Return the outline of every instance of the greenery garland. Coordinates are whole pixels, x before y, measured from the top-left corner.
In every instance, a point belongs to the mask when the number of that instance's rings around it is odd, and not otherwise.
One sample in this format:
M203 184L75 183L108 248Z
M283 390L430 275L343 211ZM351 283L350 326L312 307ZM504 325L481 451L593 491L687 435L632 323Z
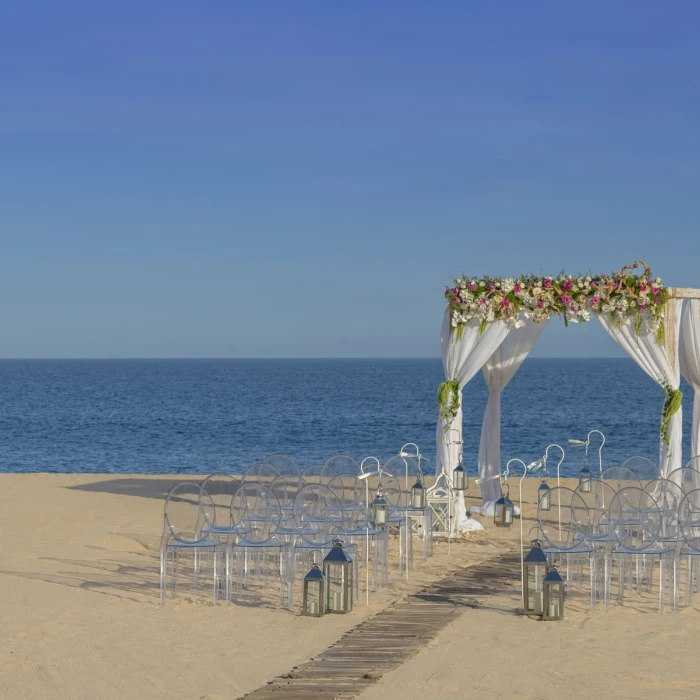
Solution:
M456 416L460 405L460 389L458 379L447 381L440 384L437 392L438 400L439 416L443 421L447 421L446 428Z
M669 446L670 438L668 428L671 418L681 407L682 403L683 393L679 390L672 389L669 384L664 384L663 387L666 393L666 397L663 408L660 429L660 433L664 443Z

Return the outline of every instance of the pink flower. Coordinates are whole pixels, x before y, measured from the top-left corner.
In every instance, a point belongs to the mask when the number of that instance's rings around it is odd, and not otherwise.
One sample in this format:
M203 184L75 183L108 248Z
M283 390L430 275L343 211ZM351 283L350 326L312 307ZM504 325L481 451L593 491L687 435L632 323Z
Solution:
M591 299L591 302L593 305L597 305L598 304L600 300L599 297L595 296L594 295Z
M640 288L640 292L646 292L647 290L647 285L641 285Z
M568 306L571 302L571 297L567 296L569 295L563 295L561 299L563 304L566 306Z
M460 289L457 285L453 290L455 294L459 294L460 290Z
M544 306L543 301L539 300L537 304L537 307L541 309Z
M469 286L469 287L471 291L475 291L477 290L477 286L475 283L471 283Z
M516 284L513 289L515 293L518 293L522 291L522 288L520 284Z
M663 300L659 297L657 297L654 301L655 304L660 304L662 301Z
M493 290L497 287L495 287L495 283L490 283L489 285L489 289L492 290Z
M647 308L647 305L645 304L639 304L639 308L642 309L642 310Z
M597 283L594 281L593 280L590 284L590 287L594 289L597 288Z
M509 307L510 305L510 301L507 299L503 299L500 303L502 307Z
M545 279L543 282L543 286L548 288L549 287L551 286L552 282L552 280L550 279Z
M660 291L659 287L652 286L651 291L654 295L658 294Z
M482 306L486 304L486 300L484 299L480 299L478 303L479 303L480 306Z
M562 285L562 289L565 291L571 290L572 284L569 280Z

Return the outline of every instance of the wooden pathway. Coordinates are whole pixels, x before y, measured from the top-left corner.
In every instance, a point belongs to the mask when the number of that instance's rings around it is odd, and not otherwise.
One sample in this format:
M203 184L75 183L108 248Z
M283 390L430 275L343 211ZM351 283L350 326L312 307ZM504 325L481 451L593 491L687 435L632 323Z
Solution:
M311 660L272 680L267 685L248 694L238 700L349 700L358 696L369 685L393 668L403 663L433 638L466 607L477 607L476 599L507 589L520 580L520 562L517 552L510 552L477 566L458 570L428 587L391 606L344 634L341 639Z

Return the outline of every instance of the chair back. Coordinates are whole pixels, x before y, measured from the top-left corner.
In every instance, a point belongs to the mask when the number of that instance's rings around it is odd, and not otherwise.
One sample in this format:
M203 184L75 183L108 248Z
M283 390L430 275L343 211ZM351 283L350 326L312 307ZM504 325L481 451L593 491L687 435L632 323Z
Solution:
M276 535L282 516L282 511L278 500L274 495L268 485L244 480L231 502L231 522L241 526L243 541L255 544L261 544L269 541Z
M694 457L685 464L684 466L670 472L667 478L680 486L685 493L691 490L700 488L700 457Z
M660 475L658 466L651 460L643 456L635 455L624 460L622 466L634 473L642 484L649 481L657 479Z
M611 504L610 511L611 526L616 540L620 545L630 550L642 552L658 542L661 533L662 519L661 512L652 495L643 489L638 487L628 486L621 489L616 493Z
M546 544L550 547L562 550L570 549L577 546L582 539L583 533L590 532L590 518L588 508L582 497L572 489L565 487L554 487L549 490L550 500L550 507L546 511L541 508L541 500L538 504L538 511L537 515L538 525Z
M337 475L333 468L323 463L316 464L313 464L307 467L302 471L300 479L300 484L313 484L328 485L331 479Z
M326 463L337 475L346 474L356 476L360 474L360 466L353 458L347 455L339 454L328 459Z
M193 482L184 482L174 486L166 497L164 508L164 518L166 533L184 544L194 544L202 540L205 524L216 524L216 513L213 501L209 495L200 485Z
M604 469L601 475L601 479L609 484L616 492L623 488L628 487L641 488L642 484L636 474L629 468L617 465Z
M365 483L356 476L341 473L332 478L327 487L341 502L345 518L345 531L352 532L365 527L368 518Z
M659 508L662 516L661 525L659 536L665 540L678 538L679 534L679 523L678 519L680 502L683 500L685 494L679 485L668 479L660 478L649 482L644 486L644 490L651 495Z
M327 486L318 484L309 484L301 488L294 499L294 520L296 526L299 530L301 539L308 544L317 545L328 544L333 538L344 534L344 514L341 502Z
M589 527L583 535L587 540L597 540L606 539L611 534L609 513L611 504L616 492L608 482L596 479L591 482L591 491L584 491L584 485L579 485L574 492L579 495L588 508Z
M273 466L265 462L261 462L253 465L244 472L242 478L242 482L253 482L261 484L270 485L274 479L278 477L281 473Z
M299 475L301 470L297 464L288 455L280 454L274 454L267 457L264 461L264 463L271 465L281 474L294 475Z
M679 526L683 542L689 550L700 553L700 489L693 489L688 492L681 501L679 508Z
M211 474L204 479L201 485L202 489L208 493L214 503L215 513L215 521L220 527L229 524L230 517L231 501L241 484L240 480L228 474ZM215 523L209 523L210 526Z
M283 509L292 504L300 486L300 477L298 474L282 473L273 480L270 485L270 489L277 499Z

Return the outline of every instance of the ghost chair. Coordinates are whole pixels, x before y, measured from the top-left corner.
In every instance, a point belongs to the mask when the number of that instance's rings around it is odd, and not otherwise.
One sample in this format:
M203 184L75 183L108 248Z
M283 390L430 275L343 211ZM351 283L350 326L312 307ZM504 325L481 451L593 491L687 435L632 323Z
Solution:
M605 610L609 609L612 573L615 559L618 563L618 602L623 603L626 588L636 588L637 593L641 595L643 584L648 590L652 590L656 559L659 561L660 574L659 581L659 612L663 611L666 592L666 565L676 546L675 542L661 538L663 515L652 494L639 487L627 486L618 491L613 499L610 510L610 518L614 536L614 544L609 551L608 575L605 588ZM676 608L676 590L674 586L672 606Z
M216 524L216 509L211 497L197 483L185 482L172 487L166 498L164 508L164 525L160 550L160 603L165 604L169 559L172 559L172 595L176 594L180 553L189 551L198 557L201 552L206 553L211 563L213 583L213 601L215 605L218 601L220 555L226 547L218 535L210 532L207 524ZM199 567L195 561L194 574L194 584L198 585Z
M331 457L324 463L327 465L337 474L345 474L354 476L358 476L360 473L360 466L353 458L347 455L339 454Z
M287 455L283 454L274 454L265 458L263 462L272 466L281 474L290 475L299 475L301 471L299 467L293 459Z
M282 508L268 485L244 481L231 502L231 520L240 524L242 531L246 533L229 539L226 554L227 590L227 599L231 603L232 595L232 558L235 562L236 578L236 596L239 600L244 587L249 587L254 582L260 582L265 589L272 578L279 581L279 605L291 605L293 581L292 543L278 533L282 519Z

